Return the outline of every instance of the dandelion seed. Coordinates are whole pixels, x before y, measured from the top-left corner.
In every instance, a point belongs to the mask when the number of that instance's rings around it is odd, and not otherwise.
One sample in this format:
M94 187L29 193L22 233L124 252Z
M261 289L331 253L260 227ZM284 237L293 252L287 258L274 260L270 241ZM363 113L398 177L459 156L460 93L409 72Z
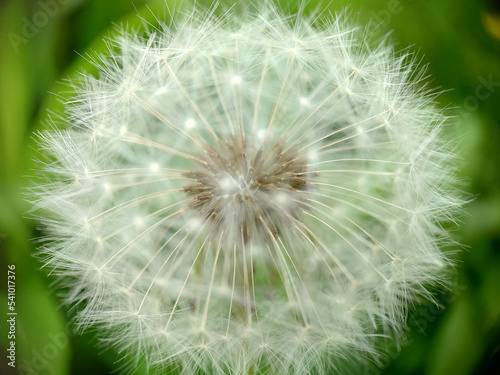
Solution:
M66 302L78 305L77 325L83 329L96 326L104 339L132 360L143 357L148 366L191 374L287 374L360 373L373 362L379 362L386 338L398 340L404 328L408 306L433 298L430 287L445 287L448 261L438 248L446 234L438 222L451 219L460 202L450 185L453 155L439 135L446 118L432 106L432 96L419 88L419 76L410 57L396 55L386 43L368 50L365 34L348 25L343 14L321 22L303 14L287 18L268 2L257 10L219 18L212 12L194 11L144 38L124 32L116 49L99 63L100 78L85 77L76 90L76 96L68 105L67 129L42 132L40 145L53 159L43 167L50 181L36 191L36 208L49 238L43 249L49 266L56 270L69 290Z

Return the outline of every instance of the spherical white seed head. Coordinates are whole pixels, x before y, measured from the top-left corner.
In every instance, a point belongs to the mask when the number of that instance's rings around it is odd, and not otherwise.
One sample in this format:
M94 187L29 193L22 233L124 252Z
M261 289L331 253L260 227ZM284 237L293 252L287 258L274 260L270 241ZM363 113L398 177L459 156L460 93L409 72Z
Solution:
M415 83L408 81L410 65L383 42L379 48L364 48L366 34L346 24L344 14L322 23L302 15L286 17L267 3L258 10L217 16L202 9L176 16L176 23L151 33L148 39L125 33L109 56L101 60L100 78L86 77L67 106L67 130L42 133L43 148L50 151L50 162L43 164L49 181L39 189L37 207L50 239L43 248L50 266L68 280L68 303L81 305L76 321L83 327L97 327L106 340L132 360L144 357L148 365L159 369L176 368L182 373L241 374L257 373L284 374L360 373L379 358L386 336L398 340L404 329L408 307L432 297L431 289L447 285L443 274L449 262L438 248L447 236L439 222L451 218L460 203L450 185L452 156L440 135L444 117Z

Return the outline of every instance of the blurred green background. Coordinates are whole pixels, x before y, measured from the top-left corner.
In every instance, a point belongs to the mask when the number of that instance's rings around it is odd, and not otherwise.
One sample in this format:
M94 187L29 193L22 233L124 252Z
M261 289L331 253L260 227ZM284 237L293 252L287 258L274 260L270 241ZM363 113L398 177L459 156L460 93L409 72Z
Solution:
M440 106L452 109L448 112L456 117L456 125L449 127L450 137L460 137L460 177L463 181L464 196L474 198L467 206L455 236L464 248L453 257L457 260L456 285L454 290L439 297L444 309L426 306L415 309L409 318L410 339L399 352L388 358L380 374L426 374L431 375L500 374L500 1L438 0L338 0L319 6L317 0L310 0L308 8L327 7L333 11L348 5L353 15L362 24L372 23L373 32L381 36L393 29L392 39L400 50L409 46L425 63L429 63L430 85L443 91L438 100ZM36 223L23 218L30 205L23 201L22 188L29 186L35 154L32 133L42 128L51 111L61 113L63 107L54 93L65 95L64 78L73 76L79 71L96 72L83 56L90 51L105 51L104 37L112 35L117 24L141 25L137 13L153 23L155 15L168 18L165 1L125 0L0 0L0 293L0 373L58 375L75 374L108 374L119 366L116 353L99 349L93 333L82 336L73 335L66 307L61 307L57 295L39 261L32 256L35 252ZM16 264L17 310L17 369L12 369L5 364L6 352L7 264ZM166 0L171 8L182 7L182 0ZM137 374L147 374L146 370L138 368Z

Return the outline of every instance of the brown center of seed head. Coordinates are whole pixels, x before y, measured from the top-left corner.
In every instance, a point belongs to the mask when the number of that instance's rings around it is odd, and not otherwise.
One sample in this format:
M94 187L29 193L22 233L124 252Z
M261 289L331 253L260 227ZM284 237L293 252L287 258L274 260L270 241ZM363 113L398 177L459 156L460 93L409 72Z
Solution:
M228 141L218 143L217 147L206 144L200 159L200 169L184 173L184 177L195 182L184 186L183 191L191 197L187 205L200 217L209 221L208 227L212 236L222 234L238 243L241 241L245 243L256 237L267 239L279 236L284 226L291 225L299 219L299 213L303 208L310 179L313 174L307 171L307 160L299 155L295 147L285 147L282 143L265 141L259 146L250 146L243 138L239 137Z

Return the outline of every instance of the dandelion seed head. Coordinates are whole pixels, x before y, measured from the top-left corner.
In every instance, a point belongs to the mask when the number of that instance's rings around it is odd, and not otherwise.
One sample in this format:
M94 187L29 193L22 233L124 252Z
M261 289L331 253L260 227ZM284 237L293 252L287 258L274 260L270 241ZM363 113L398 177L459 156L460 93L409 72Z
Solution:
M50 158L42 167L48 181L35 190L37 216L46 227L47 240L42 249L50 266L66 285L66 301L77 306L76 325L83 330L97 326L101 336L132 362L144 357L148 365L159 369L176 368L181 373L243 374L268 372L273 374L360 373L380 359L387 341L402 337L409 308L423 300L433 300L432 290L446 287L450 262L438 248L449 238L440 221L452 221L461 203L452 185L454 154L441 132L447 118L432 104L432 95L421 88L421 76L411 56L396 54L385 40L372 48L363 31L348 24L344 13L321 20L303 13L287 17L268 1L263 6L218 16L215 9L207 11L200 6L143 37L126 31L97 64L100 77L85 76L76 86L75 97L67 103L66 130L49 130L40 134L40 148Z

